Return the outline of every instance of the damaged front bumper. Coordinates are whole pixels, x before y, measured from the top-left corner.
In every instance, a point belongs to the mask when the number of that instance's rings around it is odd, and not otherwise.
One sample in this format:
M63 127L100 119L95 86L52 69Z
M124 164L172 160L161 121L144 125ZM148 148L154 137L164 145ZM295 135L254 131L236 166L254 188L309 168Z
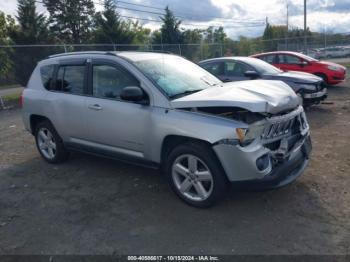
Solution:
M285 117L278 117L278 122L273 122L267 129L269 130L263 136L252 143L251 145L244 147L237 145L225 143L220 143L213 146L215 152L219 159L230 182L238 182L242 184L247 184L264 189L277 188L289 184L302 174L308 163L312 147L309 131L304 112L300 110ZM279 132L280 136L269 135L274 126L288 126L289 122L300 130L298 132L290 133Z
M303 100L305 105L316 104L317 104L326 99L328 95L327 92L327 88L325 88L321 90L321 91L313 93L304 93L303 96Z

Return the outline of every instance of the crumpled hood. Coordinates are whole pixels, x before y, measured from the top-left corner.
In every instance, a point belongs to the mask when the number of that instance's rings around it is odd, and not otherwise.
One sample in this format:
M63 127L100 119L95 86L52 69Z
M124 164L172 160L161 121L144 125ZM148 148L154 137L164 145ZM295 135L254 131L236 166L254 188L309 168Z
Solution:
M322 81L322 78L319 77L309 73L296 71L289 71L285 72L283 72L277 76L282 80L292 81L296 83L305 83L314 84L318 83Z
M171 101L172 108L210 107L238 107L243 108L252 112L270 113L273 114L296 108L299 104L299 100L296 94L288 85L281 81L261 80L255 80L251 81L245 81L224 83L223 85L208 88L190 95L185 96Z

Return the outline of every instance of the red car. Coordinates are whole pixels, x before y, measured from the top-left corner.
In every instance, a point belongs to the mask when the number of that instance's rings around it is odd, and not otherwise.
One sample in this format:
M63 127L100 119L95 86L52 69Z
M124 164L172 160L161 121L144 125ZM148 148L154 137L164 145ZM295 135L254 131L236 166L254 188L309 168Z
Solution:
M300 71L314 74L324 79L324 82L330 85L334 85L339 83L345 80L346 70L344 66L334 63L325 61L320 61L300 53L295 52L283 51L277 51L275 52L271 52L252 55L252 57L258 58L263 60L279 68L284 71Z

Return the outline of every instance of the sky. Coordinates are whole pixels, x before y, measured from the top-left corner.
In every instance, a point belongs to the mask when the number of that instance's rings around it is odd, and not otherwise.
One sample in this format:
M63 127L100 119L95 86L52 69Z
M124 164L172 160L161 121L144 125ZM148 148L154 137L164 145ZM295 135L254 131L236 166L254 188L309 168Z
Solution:
M163 8L167 5L182 22L182 28L199 28L204 29L209 26L223 26L227 34L233 39L237 39L241 36L252 37L261 36L264 30L266 18L268 18L269 24L286 25L287 9L288 4L289 16L289 26L303 28L303 6L304 0L126 0L124 1L117 1L118 10L122 16L132 17L145 19L140 21L144 26L154 30L160 27L159 18ZM308 9L307 24L312 31L325 32L345 33L350 32L350 0L307 0L307 11ZM16 15L17 0L0 0L0 10L8 14ZM94 0L96 11L102 10L101 0ZM37 3L38 11L42 13L47 13L42 4Z

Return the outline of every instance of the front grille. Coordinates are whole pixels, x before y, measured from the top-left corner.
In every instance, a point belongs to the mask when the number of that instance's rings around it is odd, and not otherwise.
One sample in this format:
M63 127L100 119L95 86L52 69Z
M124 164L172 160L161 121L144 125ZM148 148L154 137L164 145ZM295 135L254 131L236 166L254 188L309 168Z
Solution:
M298 133L302 133L307 131L309 127L308 126L305 115L301 107L298 108L298 109L288 114L268 119L268 123L265 128L261 136L262 140L268 143L278 140L284 137L290 136Z

